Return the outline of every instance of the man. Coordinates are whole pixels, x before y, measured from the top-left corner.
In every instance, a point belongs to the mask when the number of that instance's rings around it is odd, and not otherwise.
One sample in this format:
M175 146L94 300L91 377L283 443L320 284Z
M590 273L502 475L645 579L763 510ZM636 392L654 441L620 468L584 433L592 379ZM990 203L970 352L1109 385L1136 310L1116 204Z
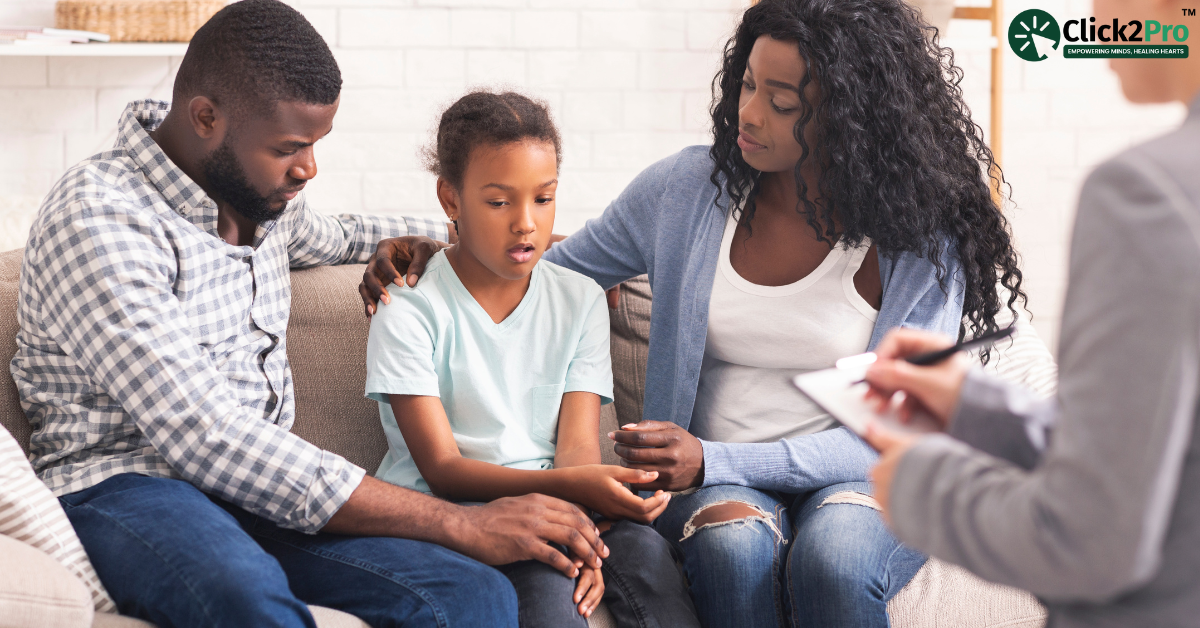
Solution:
M117 145L69 170L48 196L32 228L21 271L18 352L10 367L34 429L31 448L39 475L58 496L120 612L165 626L313 626L306 603L342 609L374 625L516 626L516 596L504 576L485 565L537 558L574 577L579 566L547 543L564 544L595 568L606 551L592 523L570 504L542 496L502 500L480 507L461 507L367 477L363 470L292 435L294 399L286 352L290 268L365 261L380 238L419 234L447 240L446 226L408 219L318 215L299 193L316 172L312 145L331 131L342 79L328 46L300 14L276 0L248 0L225 7L196 33L176 77L172 103L134 101L123 113Z
M898 358L947 345L949 340L901 329L883 341L868 380L883 395L902 390L945 424L950 436L904 437L877 427L869 440L883 455L873 474L879 499L899 539L916 548L968 568L985 579L1026 589L1045 601L1053 627L1179 627L1200 625L1200 428L1200 179L1200 60L1193 54L1186 59L1122 58L1110 62L1131 102L1190 102L1188 117L1180 129L1120 154L1097 168L1083 185L1073 238L1060 346L1060 383L1057 399L1040 401L1024 390L987 378L964 359L918 368ZM1200 25L1186 10L1195 4L1178 0L1095 0L1096 24L1183 24L1180 34Z

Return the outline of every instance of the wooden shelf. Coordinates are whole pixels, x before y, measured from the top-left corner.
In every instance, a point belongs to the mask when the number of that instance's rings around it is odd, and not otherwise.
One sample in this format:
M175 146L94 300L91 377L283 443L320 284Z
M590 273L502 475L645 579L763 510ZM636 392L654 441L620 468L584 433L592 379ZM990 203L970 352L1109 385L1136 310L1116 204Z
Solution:
M94 43L63 45L0 45L0 56L27 56L88 57L96 56L105 57L183 56L186 52L188 44L183 42L157 43L144 43L120 42L118 43Z

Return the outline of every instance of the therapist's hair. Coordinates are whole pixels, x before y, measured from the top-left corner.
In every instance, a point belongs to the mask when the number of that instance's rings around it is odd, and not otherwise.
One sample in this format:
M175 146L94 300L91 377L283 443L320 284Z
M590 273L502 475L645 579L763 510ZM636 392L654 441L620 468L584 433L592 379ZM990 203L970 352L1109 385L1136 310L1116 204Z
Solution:
M469 93L450 105L441 115L434 144L422 150L427 170L450 183L456 190L460 190L472 149L484 145L502 145L515 142L534 141L552 144L556 155L556 166L561 166L561 138L547 104L512 91L496 92L482 90Z
M925 24L917 10L902 0L765 0L746 10L736 31L724 48L722 67L713 82L713 184L752 221L760 173L746 163L737 144L740 91L750 52L760 35L795 43L808 69L800 85L801 116L793 131L802 151L794 174L800 201L797 208L823 241L857 246L869 237L883 256L913 251L933 261L943 292L950 282L961 283L965 293L960 339L969 328L975 334L997 329L995 317L1005 305L1015 314L1017 298L1027 301L1008 223L991 196L990 185L1004 186L1003 176L962 98L962 69L954 65L952 51L933 43L934 28ZM961 276L949 277L940 256L949 245L962 265ZM813 166L819 175L813 201L801 168ZM820 97L810 103L803 88L815 81ZM1001 303L997 282L1007 288L1007 303ZM814 123L811 146L805 139L804 128Z
M279 0L242 0L228 5L215 14L193 35L176 76L173 89L174 103L182 104L194 96L207 96L219 106L229 109L237 120L272 112L274 103L282 101L327 105L337 102L342 84L340 70L326 42L304 16Z

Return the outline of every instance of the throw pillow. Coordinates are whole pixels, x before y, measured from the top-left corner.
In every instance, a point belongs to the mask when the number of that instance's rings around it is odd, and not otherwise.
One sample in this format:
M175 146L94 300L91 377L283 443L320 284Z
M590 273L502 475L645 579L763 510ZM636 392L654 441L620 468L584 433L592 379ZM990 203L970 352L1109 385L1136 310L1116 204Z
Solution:
M0 533L29 545L54 558L82 581L90 591L96 611L116 613L116 606L100 581L58 500L37 477L20 446L7 430L0 426Z

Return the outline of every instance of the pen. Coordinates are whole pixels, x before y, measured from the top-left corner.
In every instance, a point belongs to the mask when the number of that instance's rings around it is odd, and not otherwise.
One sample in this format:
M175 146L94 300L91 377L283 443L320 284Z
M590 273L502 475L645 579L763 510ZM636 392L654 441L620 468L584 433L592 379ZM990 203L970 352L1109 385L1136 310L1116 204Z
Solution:
M918 366L928 366L936 364L948 358L958 352L969 350L994 343L1015 333L1016 327L1014 323L1006 328L965 340L945 349L918 354L906 357L905 361ZM865 366L875 362L878 357L873 353L866 353L837 360L836 368L851 368ZM865 383L865 378L851 384L852 386Z
M1009 327L966 340L944 349L915 355L904 358L909 363L920 366L928 366L936 364L948 358L959 351L964 351L992 344L997 341L1012 335L1015 331L1015 325L1010 325Z

